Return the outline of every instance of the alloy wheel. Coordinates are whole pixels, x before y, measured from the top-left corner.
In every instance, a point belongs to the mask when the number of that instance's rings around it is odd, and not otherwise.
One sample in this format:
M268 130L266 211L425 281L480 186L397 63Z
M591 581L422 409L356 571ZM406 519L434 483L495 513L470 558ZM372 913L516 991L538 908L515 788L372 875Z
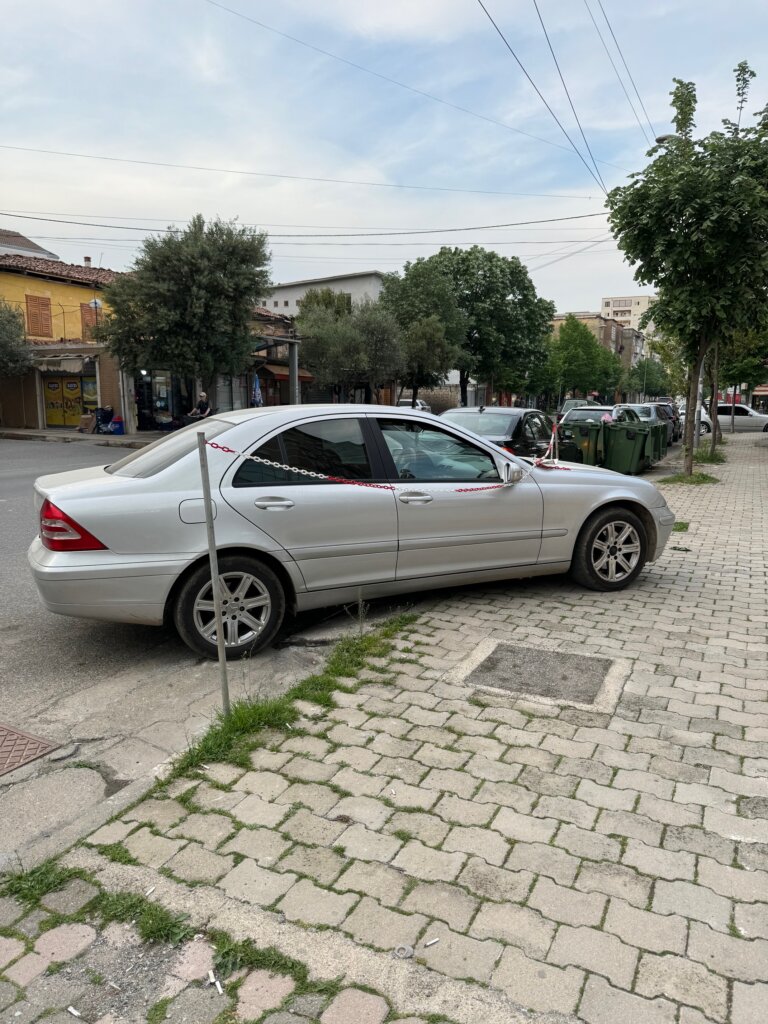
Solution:
M592 567L600 578L611 583L620 582L632 573L641 556L641 538L633 525L617 519L605 525L594 539L591 550Z
M272 603L268 590L256 576L243 571L231 571L218 575L221 592L225 647L237 647L254 641L264 629L269 619ZM210 579L198 593L193 606L194 625L202 638L215 644L217 640L213 593Z

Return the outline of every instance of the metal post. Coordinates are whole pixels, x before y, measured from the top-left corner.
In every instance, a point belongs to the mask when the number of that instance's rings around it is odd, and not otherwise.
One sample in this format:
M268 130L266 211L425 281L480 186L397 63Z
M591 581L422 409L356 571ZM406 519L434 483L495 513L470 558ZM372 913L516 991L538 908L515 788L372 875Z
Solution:
M298 359L298 352L299 342L293 339L288 341L289 355L289 404L294 405L301 404L299 384Z
M695 421L693 441L693 449L697 450L700 444L701 422L701 409L703 401L703 390L704 362L702 360L697 389L697 405L695 417Z
M215 537L210 482L209 478L205 434L200 430L197 434L205 513L206 527L212 586L219 666L221 683L222 703L224 716L228 717L230 713L230 705L221 595L219 580L218 562Z

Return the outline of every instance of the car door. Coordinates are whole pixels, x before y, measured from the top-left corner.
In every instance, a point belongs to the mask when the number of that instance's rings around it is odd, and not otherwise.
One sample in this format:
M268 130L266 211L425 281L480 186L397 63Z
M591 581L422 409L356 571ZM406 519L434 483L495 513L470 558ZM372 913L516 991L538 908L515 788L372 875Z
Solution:
M398 527L397 579L404 579L536 563L541 545L543 501L540 489L527 473L519 483L502 488L496 457L467 438L438 426L405 418L377 416L383 455L389 462L390 478L395 485Z
M315 479L245 459L234 465L221 483L222 496L233 509L283 547L297 563L309 590L390 581L395 578L397 551L397 513L395 496L389 487L361 486L343 480L369 484L382 480L383 466L376 441L371 442L371 428L364 418L353 415L307 419L273 432L249 453L292 468L319 473L335 480Z

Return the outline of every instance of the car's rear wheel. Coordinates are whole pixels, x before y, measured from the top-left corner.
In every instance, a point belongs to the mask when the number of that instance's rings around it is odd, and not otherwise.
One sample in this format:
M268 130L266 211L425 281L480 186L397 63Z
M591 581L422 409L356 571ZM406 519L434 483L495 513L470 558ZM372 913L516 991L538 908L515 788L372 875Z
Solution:
M639 517L630 511L620 508L615 508L596 513L587 522L579 535L574 550L571 571L573 578L582 585L593 590L609 591L620 590L632 583L642 570L647 559L647 533Z
M700 435L706 435L710 433L712 428L706 422L701 422L700 427Z
M245 555L224 555L219 558L219 578L222 596L223 631L227 658L231 659L254 653L269 644L276 634L284 618L286 603L283 585L273 570L256 557ZM207 657L217 658L217 635L210 569L206 560L187 578L178 593L173 612L174 623L181 638L191 649Z

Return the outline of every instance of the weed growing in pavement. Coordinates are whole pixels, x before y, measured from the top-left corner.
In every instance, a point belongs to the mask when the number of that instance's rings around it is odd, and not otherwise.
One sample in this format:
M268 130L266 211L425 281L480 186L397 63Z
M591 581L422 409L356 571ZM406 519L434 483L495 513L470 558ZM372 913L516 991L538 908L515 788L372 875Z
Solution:
M116 921L124 923L134 922L142 940L146 942L162 942L177 945L191 937L194 929L187 923L186 915L175 915L158 904L151 902L142 896L129 893L103 893L95 902L94 908L104 922Z
M136 865L140 863L121 842L116 842L108 845L98 847L99 852L108 859L116 863L131 865Z
M703 472L695 472L689 476L683 473L679 473L674 475L662 478L657 482L661 484L667 484L702 485L706 484L719 483L719 479Z
M209 936L214 946L214 963L216 971L226 978L242 968L251 969L261 969L290 976L298 985L306 986L309 978L308 969L301 962L285 956L273 947L258 949L251 940L236 941L224 932L214 931Z
M726 462L726 455L717 449L713 452L708 448L698 448L694 453L694 463L717 464L722 464Z
M0 895L10 896L30 906L36 906L45 895L59 889L69 880L76 877L86 877L84 872L78 869L63 868L53 860L49 860L28 871L7 875L0 881Z
M212 726L200 740L176 760L170 779L180 776L210 761L228 761L245 768L250 767L249 754L258 744L257 734L264 729L287 730L300 716L294 705L294 700L303 700L326 707L333 706L333 690L347 689L339 680L356 676L367 664L369 657L385 657L392 649L391 638L414 621L417 616L404 614L395 617L376 630L364 636L343 638L334 648L323 673L307 677L281 697L260 701L239 701L233 704L229 718L220 713Z
M146 1020L148 1024L161 1024L166 1020L167 1010L172 1001L171 997L167 997L158 1001L148 1010Z
M687 532L689 528L689 523L684 521L676 521L673 526L673 532L677 532L679 533L683 532Z

